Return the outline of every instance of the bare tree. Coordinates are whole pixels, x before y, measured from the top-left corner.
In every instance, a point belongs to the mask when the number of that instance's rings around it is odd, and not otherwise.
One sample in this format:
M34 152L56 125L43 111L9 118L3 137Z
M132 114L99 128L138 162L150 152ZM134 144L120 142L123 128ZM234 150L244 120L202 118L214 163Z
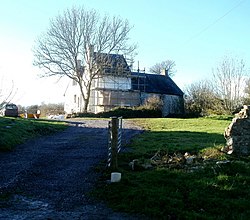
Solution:
M156 63L154 66L150 67L150 72L158 74L161 74L162 70L166 70L168 73L168 74L170 77L174 75L176 71L175 68L176 66L175 61L169 60L165 60L167 61L163 61L159 63Z
M225 109L226 110L231 112L235 110L239 105L242 105L242 100L244 89L246 76L248 73L244 60L231 57L232 56L224 56L222 60L214 70L213 68L213 81L215 84L215 86L218 96L220 96L224 103Z
M94 9L88 10L82 7L77 8L73 6L73 8L66 10L63 14L58 16L50 22L50 26L47 32L39 38L34 49L34 64L45 70L44 74L41 76L57 76L60 78L65 76L73 80L78 84L84 103L84 111L87 112L89 101L91 88L93 79L100 77L103 67L107 62L107 58L109 54L114 53L132 57L137 45L129 43L129 35L131 28L128 21L117 17L101 16Z
M250 79L249 77L246 81L246 85L244 90L245 94L244 100L244 104L249 105L250 105Z
M5 106L6 104L10 103L15 96L17 92L17 88L16 88L13 80L10 81L12 82L7 82L9 81L5 79L3 75L0 82L0 110L2 110Z

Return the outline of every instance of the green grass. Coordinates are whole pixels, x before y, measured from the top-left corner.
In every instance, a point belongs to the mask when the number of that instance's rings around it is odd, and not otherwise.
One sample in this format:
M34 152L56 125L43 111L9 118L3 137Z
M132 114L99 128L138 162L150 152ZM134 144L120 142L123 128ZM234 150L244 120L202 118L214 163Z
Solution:
M113 209L127 212L144 214L152 218L161 219L250 219L250 157L240 158L222 154L217 150L226 143L223 137L224 128L229 125L230 121L205 118L197 119L140 119L134 120L138 124L144 127L147 131L132 141L131 147L133 151L119 155L119 170L122 174L122 181L114 184L107 184L101 181L94 192L94 195L108 203ZM231 161L230 163L218 165L216 161L204 164L192 172L189 172L185 169L172 169L165 167L157 167L152 170L148 170L132 171L127 164L134 159L145 160L150 159L157 150L163 150L170 153L181 152L183 153L188 152L210 156L218 160L223 159L227 159ZM110 172L106 171L103 176L103 180L110 178Z
M0 117L0 151L7 151L12 150L15 146L24 142L29 139L33 138L40 135L47 135L56 132L65 128L65 123L61 122L42 120L24 119L20 118L16 118Z

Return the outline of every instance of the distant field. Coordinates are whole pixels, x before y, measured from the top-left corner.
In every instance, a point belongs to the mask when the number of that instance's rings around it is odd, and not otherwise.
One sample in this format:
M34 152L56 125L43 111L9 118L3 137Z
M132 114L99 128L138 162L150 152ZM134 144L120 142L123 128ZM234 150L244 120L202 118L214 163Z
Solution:
M119 170L122 174L122 182L113 184L106 184L100 181L100 185L94 193L98 198L102 199L115 209L128 212L141 213L153 218L168 219L250 219L250 157L239 158L223 154L219 150L225 143L223 135L224 129L230 124L230 120L222 120L205 118L193 119L162 119L137 119L133 121L147 129L145 133L135 138L131 146L133 151L119 155ZM132 171L128 164L135 159L139 163L150 164L150 158L154 156L156 152L165 152L166 155L183 155L187 152L198 157L201 160L191 165L176 164L156 166L152 169L147 170L143 169ZM106 172L103 177L103 180L110 178L110 172Z
M61 122L42 120L28 119L16 118L0 117L0 151L6 151L11 150L17 145L23 143L23 142L36 136L42 135L46 135L60 130L65 129L65 123Z

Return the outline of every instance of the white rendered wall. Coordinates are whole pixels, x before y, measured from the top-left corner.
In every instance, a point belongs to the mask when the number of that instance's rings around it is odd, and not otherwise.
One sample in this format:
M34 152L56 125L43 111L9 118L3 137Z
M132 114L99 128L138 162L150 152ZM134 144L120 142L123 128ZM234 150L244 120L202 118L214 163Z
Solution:
M83 100L81 95L79 86L77 85L72 85L72 82L71 82L65 94L65 100L64 107L64 111L68 114L76 113L81 111L82 110L82 106Z

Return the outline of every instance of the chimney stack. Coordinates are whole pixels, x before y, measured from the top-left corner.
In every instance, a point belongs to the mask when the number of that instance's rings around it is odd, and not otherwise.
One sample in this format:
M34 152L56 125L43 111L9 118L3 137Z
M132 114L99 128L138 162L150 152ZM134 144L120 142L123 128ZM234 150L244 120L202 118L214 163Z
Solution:
M161 75L163 75L167 77L169 77L168 73L168 69L162 69L161 71Z

